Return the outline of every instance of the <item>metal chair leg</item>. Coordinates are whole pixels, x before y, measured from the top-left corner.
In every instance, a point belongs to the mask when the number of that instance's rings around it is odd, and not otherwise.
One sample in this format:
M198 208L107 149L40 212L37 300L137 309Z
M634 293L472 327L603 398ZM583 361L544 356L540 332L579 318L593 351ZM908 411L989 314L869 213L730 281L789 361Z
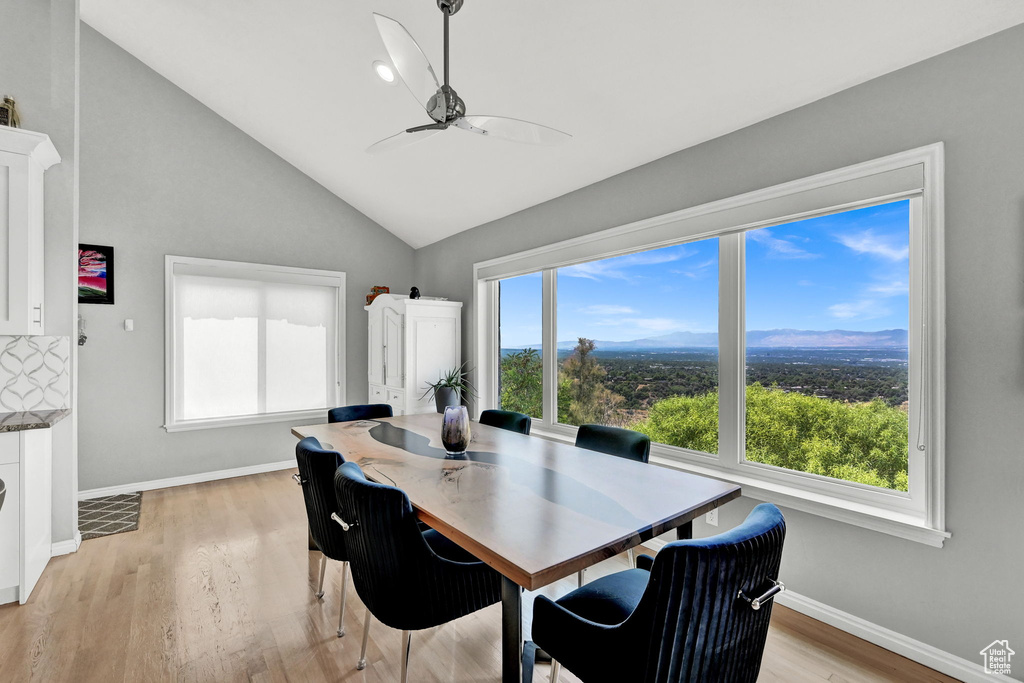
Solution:
M401 667L401 683L408 683L408 674L411 640L411 631L405 630L402 633L403 643L403 647Z
M344 621L347 597L347 593L349 569L349 561L342 561L342 574L341 593L340 608L339 623L337 633L337 637L342 638L345 634Z
M324 594L323 587L327 561L327 556L322 553L321 556L318 588L314 596L319 600L322 599Z
M627 551L629 567L632 568L636 568L635 553L634 549L631 548Z
M366 611L363 635L361 649L360 657L357 663L357 670L364 670L367 664L366 656L370 626L372 619L372 615L368 609Z
M578 586L578 587L582 587L584 583L584 576L585 570L579 570L577 574Z
M550 683L557 683L560 673L561 665L556 661L552 659L552 666L551 670Z

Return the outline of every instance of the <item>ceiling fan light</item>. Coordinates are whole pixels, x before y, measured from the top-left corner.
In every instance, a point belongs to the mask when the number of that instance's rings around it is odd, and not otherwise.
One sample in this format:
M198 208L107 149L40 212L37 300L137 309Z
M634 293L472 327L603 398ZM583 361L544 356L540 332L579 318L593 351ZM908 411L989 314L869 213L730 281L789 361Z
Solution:
M395 83L396 79L395 73L391 66L380 60L373 61L373 68L380 79L389 84Z

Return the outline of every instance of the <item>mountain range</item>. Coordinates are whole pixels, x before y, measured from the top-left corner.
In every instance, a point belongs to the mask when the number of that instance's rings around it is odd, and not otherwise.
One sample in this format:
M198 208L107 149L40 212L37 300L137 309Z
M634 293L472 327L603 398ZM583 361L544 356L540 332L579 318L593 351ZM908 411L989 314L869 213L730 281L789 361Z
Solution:
M874 331L774 329L774 330L747 331L746 340L747 347L764 348L905 348L909 345L907 330L895 329ZM610 341L594 340L597 350L632 350L718 347L718 333L673 332L668 334L628 341ZM565 350L575 348L577 341L558 341L558 350ZM536 344L509 348L541 348L541 344Z

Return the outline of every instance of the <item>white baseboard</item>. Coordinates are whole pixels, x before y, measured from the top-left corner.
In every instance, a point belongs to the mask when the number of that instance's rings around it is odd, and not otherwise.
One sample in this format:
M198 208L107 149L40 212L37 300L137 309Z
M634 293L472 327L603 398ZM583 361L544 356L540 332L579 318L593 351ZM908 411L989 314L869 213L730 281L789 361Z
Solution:
M777 602L793 610L827 624L940 672L969 683L992 683L993 675L985 674L982 662L973 662L951 654L927 644L809 598L788 589L776 597ZM668 541L656 538L643 543L648 548L659 552Z
M72 539L57 542L51 544L51 557L56 557L77 552L82 542L81 532L76 529Z
M18 602L19 586L11 586L11 587L0 589L0 605L14 603Z
M982 663L969 661L922 642L829 606L788 589L776 597L777 602L789 608L910 659L942 673L969 683L991 683L993 676L985 673Z
M206 482L283 470L296 467L296 463L293 459L289 460L224 470L215 471L148 481L80 491L78 495L78 500L83 500L114 495L167 488L172 487Z

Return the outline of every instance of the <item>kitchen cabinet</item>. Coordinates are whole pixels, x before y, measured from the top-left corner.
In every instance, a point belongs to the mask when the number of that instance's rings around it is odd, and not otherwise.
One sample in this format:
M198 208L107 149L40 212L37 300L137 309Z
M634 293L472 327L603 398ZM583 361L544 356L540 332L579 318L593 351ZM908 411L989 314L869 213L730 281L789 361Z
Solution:
M40 335L44 329L44 236L43 176L45 171L61 160L48 135L0 126L0 335Z
M6 485L5 501L0 509L0 604L17 601L25 604L52 554L51 514L51 428L0 432L0 477Z

